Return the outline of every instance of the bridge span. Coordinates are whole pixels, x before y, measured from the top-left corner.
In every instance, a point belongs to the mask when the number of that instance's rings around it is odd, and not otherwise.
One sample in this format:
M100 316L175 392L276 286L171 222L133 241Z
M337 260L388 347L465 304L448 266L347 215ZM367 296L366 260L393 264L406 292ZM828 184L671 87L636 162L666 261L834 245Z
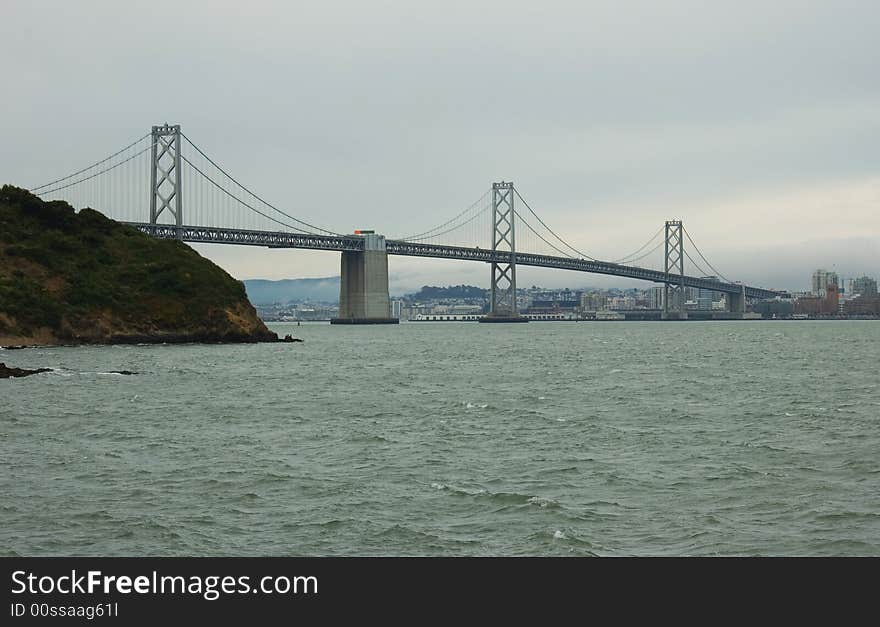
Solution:
M180 131L180 125L161 124L129 145L90 166L29 190L47 200L64 200L78 208L91 207L150 236L187 242L336 251L341 254L340 316L336 323L393 323L388 286L388 255L451 259L487 263L490 267L489 313L484 321L521 321L516 298L516 266L552 268L630 278L654 282L663 285L663 318L686 319L685 289L698 288L725 294L729 311L744 312L747 300L774 297L777 292L728 280L709 263L680 220L668 220L641 249L614 261L602 261L578 250L550 228L509 181L495 182L482 198L451 219L417 235L389 238L371 231L343 234L316 226L272 204L238 181ZM662 254L661 269L647 268L643 260L655 253ZM703 276L684 272L686 258ZM695 259L697 255L710 270L711 274Z
M389 239L384 241L386 254L391 255L449 259L507 264L513 262L519 265L560 269L624 277L664 284L671 280L670 275L663 271L602 261L577 258L444 245ZM366 235L322 235L269 231L183 226L130 222L129 224L145 234L162 239L180 239L187 242L244 245L273 248L306 249L347 252L361 252L365 250ZM688 275L671 275L671 279L687 287L704 289L737 296L744 294L746 298L757 299L772 298L779 293L773 290Z

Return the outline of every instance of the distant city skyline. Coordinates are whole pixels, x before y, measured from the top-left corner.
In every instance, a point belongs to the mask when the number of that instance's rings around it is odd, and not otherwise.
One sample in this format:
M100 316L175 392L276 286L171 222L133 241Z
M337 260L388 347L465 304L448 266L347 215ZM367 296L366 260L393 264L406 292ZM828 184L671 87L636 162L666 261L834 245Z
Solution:
M649 289L653 283L638 280L592 274L587 274L548 269L540 269L521 266L517 270L519 278L518 287L525 288L534 286L550 289L592 290L597 289ZM417 272L414 276L427 278L423 283L413 282L413 275L408 273L398 276L392 270L389 277L389 291L392 296L401 296L415 292L425 286L445 287L459 285L470 285L485 289L489 288L488 273L478 271L484 269L481 264L469 264L472 271L461 275L463 280L441 280L431 279L434 274ZM875 282L880 281L880 272L876 275L860 272L849 274L842 274L820 268L802 272L799 283L796 287L778 286L781 290L797 293L817 293L815 280L817 272L822 271L834 276L838 285L846 290L852 290L853 283L865 278ZM332 281L338 282L339 276L338 272L321 276L307 277L294 276L277 278L257 277L247 277L240 280L251 281L271 281L278 282L291 280ZM391 257L388 264L393 266L397 259ZM530 278L543 281L526 280Z
M868 276L854 279L846 296L837 284L837 276L822 269L813 272L813 290L804 292L784 294L769 299L752 301L740 312L728 294L704 288L689 287L684 290L684 307L688 319L698 320L761 319L878 319L880 309L876 280ZM667 297L666 290L661 286L622 289L578 288L555 289L542 286L518 287L516 300L521 314L538 321L594 320L639 321L662 320ZM245 281L245 287L260 316L266 321L326 321L338 317L341 308L338 277L321 279L285 280L273 284L262 281ZM405 321L448 322L474 322L490 311L490 291L473 286L456 285L452 286L425 286L417 291L392 297L390 304L391 317Z
M4 150L0 156L0 182L29 187L81 168L163 122L179 123L228 169L268 199L301 218L342 233L368 227L392 237L431 227L469 205L495 181L512 179L549 224L592 257L613 260L639 247L666 219L681 218L719 270L735 280L770 288L809 289L809 274L820 266L845 277L880 274L880 83L876 79L876 59L880 57L880 4L845 0L837 3L637 1L623 9L615 2L450 2L432 6L399 1L305 6L258 2L155 2L147 6L92 0L69 4L7 0L0 28L0 57L11 96L0 102ZM237 278L319 277L339 273L339 255L315 252L195 246ZM488 285L488 270L478 264L408 259L391 260L392 290L432 283ZM521 282L560 286L581 281L568 272L520 269ZM154 33L168 31L167 15L174 15L175 36L164 38L158 55ZM599 287L630 283L597 275L584 280Z
M867 274L857 274L852 276L840 277L836 273L820 268L811 272L803 282L805 285L799 288L785 290L793 294L810 294L824 296L826 290L821 286L830 282L842 289L847 297L854 293L873 297L877 295L877 284L880 277ZM609 290L649 290L653 287L663 288L654 283L615 277L602 277L608 280L608 285L601 285L597 282L571 282L561 285L520 281L518 287L522 290L535 288L559 291L563 290L580 291ZM338 288L340 276L336 274L319 277L291 277L280 279L253 278L243 280L250 285L266 282L270 285L259 289L271 291L272 284L296 283L300 282L309 283L320 288L325 296ZM417 292L424 287L451 287L463 285L485 289L489 288L488 281L459 282L431 281L417 285L405 285L395 281L393 274L390 278L390 295L395 298L403 297ZM311 294L316 288L311 286L307 290ZM602 275L585 275L591 277L599 277ZM573 273L561 273L571 277ZM319 300L329 301L333 299L324 298Z

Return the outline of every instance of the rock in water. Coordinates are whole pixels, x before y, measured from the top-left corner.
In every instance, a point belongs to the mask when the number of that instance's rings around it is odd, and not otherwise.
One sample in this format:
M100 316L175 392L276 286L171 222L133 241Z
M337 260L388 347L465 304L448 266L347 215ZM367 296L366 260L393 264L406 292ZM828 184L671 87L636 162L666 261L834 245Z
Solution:
M18 378L51 371L51 368L39 368L34 370L30 370L11 367L7 367L4 363L0 362L0 378Z
M63 201L46 202L22 189L7 185L0 188L0 345L277 341L277 336L266 327L247 298L243 284L179 240L157 240L88 208L78 211Z

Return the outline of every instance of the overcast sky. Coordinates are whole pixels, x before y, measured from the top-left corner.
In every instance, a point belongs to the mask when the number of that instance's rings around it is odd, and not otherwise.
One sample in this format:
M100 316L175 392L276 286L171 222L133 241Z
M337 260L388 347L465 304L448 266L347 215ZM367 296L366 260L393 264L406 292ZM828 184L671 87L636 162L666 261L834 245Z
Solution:
M261 195L303 219L346 233L361 226L394 235L433 227L474 201L496 180L512 180L548 224L590 255L611 260L639 247L667 219L680 217L713 264L727 276L761 286L808 289L810 272L821 265L848 276L880 273L880 1L727 1L489 2L176 2L2 0L0 7L0 67L2 71L0 181L30 187L92 163L165 121L181 124L186 134ZM338 253L199 245L198 250L239 278L317 277L339 274ZM463 262L391 258L392 288L465 282L488 286L488 266ZM519 283L555 286L632 285L609 277L519 268Z

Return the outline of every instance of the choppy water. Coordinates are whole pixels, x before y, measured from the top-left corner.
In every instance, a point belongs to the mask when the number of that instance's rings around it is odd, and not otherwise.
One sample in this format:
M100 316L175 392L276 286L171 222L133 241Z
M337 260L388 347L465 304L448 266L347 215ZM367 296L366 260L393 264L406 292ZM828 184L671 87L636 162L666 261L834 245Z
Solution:
M56 372L0 383L0 554L42 555L880 555L880 324L868 322L607 323L508 325L412 323L393 327L333 327L322 324L272 327L306 339L300 344L79 347L0 352L0 360L16 366L51 366ZM131 377L101 373L122 369L140 372Z

